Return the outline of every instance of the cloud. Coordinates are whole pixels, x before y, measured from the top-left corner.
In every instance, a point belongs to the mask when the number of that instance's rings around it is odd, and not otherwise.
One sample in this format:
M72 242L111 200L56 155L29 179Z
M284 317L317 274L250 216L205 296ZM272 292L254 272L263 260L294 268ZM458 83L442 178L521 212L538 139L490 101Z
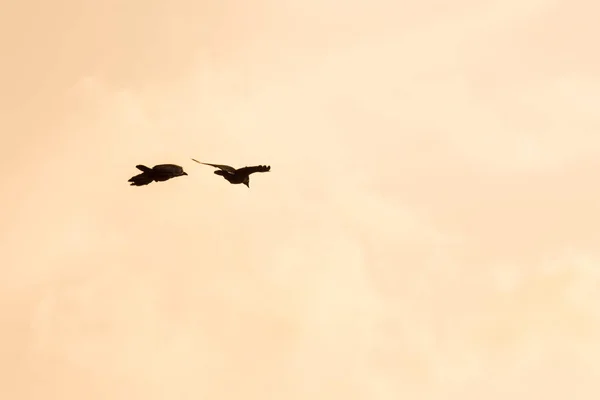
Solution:
M351 4L341 10L331 1L319 9L262 10L224 15L207 22L215 36L200 38L191 23L203 6L174 5L167 22L152 34L126 38L115 55L73 84L63 98L66 108L50 131L41 123L36 130L51 134L35 152L35 164L17 162L19 173L3 232L5 314L10 322L1 346L7 350L4 367L11 372L13 397L53 392L62 397L120 398L265 397L265 392L280 398L483 398L529 391L560 393L561 385L589 387L597 353L598 315L594 308L598 258L595 216L597 168L591 158L596 145L582 133L596 123L589 111L594 92L576 74L559 81L551 72L530 83L502 36L508 27L549 10L540 2L514 2L463 3L450 10L431 5ZM252 177L252 189L231 185L188 158L235 164L269 163L272 172ZM191 175L140 189L126 185L137 163L149 164L179 162ZM559 129L543 131L537 123L550 114L557 124L577 120L579 129L567 141ZM190 35L176 46L179 61L143 70L144 63L162 59L171 40ZM144 46L128 58L125 49L145 38ZM182 26L170 40L160 35L180 21ZM484 51L490 37L505 45ZM505 77L493 74L504 66L513 68ZM161 36L155 52L152 39Z

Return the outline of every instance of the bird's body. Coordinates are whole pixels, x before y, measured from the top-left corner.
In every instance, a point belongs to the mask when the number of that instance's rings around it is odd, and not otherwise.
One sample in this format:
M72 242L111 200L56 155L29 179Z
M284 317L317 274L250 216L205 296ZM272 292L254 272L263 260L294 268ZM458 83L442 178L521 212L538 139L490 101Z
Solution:
M163 182L175 177L187 175L187 173L183 171L183 167L173 164L160 164L150 168L144 165L135 165L142 173L133 177L128 180L132 186L140 186L147 185L154 181L159 182Z
M193 159L192 160L200 164L206 165L218 168L214 173L221 176L225 179L232 184L245 184L249 189L249 175L256 172L266 172L270 171L270 166L261 165L255 166L245 167L237 169L227 165L214 164L201 162L197 160Z

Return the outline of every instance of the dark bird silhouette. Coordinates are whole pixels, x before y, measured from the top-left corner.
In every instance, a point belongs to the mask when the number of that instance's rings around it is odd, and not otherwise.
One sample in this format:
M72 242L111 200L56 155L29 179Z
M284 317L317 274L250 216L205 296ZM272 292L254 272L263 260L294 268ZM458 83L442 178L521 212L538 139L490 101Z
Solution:
M133 186L140 186L147 185L154 181L159 182L165 181L179 176L188 175L181 166L170 164L160 164L150 168L144 165L136 165L136 168L142 171L142 173L132 177L128 181Z
M263 165L245 167L237 169L227 165L214 164L201 162L192 158L192 160L198 163L218 168L218 170L214 172L216 175L220 175L232 184L245 184L249 189L249 175L256 172L266 172L270 171L271 167Z

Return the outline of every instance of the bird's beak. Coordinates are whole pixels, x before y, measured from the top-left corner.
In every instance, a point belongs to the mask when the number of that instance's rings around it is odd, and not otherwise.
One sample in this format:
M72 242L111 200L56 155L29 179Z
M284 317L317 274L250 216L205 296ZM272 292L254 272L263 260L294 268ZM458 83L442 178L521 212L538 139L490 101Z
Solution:
M244 183L248 188L249 188L249 183Z
M185 172L183 172L182 175L189 175Z

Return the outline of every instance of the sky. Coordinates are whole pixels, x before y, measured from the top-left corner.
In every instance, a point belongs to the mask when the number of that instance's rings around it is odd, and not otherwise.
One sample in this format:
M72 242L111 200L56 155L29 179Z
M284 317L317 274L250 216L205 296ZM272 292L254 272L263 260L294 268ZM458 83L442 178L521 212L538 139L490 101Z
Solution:
M125 1L25 1L9 3L0 14L0 151L4 193L0 201L0 377L1 399L290 399L394 400L399 399L596 399L600 394L600 186L600 56L597 50L599 4L582 0L346 1L321 0ZM270 173L252 175L249 188L230 184L190 159L236 166L268 164ZM127 185L138 163L151 166L162 163L180 164L189 175L142 187Z

